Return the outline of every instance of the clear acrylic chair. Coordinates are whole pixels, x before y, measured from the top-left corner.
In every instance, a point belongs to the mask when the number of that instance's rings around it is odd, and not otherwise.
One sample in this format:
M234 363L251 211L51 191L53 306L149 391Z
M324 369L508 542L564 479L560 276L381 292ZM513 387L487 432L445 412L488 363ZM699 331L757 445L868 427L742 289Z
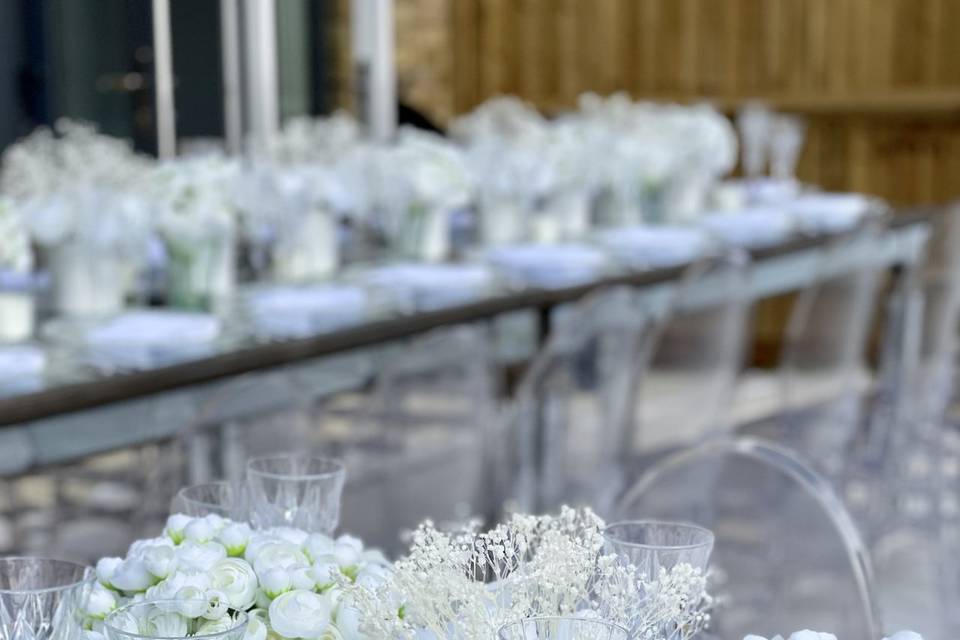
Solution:
M635 292L624 286L596 291L576 303L556 310L546 343L531 362L517 388L514 399L501 416L498 457L500 464L498 494L509 500L508 508L530 511L552 510L563 503L592 505L595 509L618 488L617 461L628 436L630 407L635 403L636 379L652 324L636 302Z
M788 323L778 370L780 393L778 427L782 430L777 437L832 474L838 474L860 426L864 397L870 386L870 376L865 363L865 352L873 320L877 292L884 268L877 258L884 221L878 217L870 220L851 233L838 238L825 248L812 283L800 293L794 304Z
M748 289L749 259L743 252L733 252L703 259L687 268L677 288L667 300L665 308L655 315L658 319L638 376L639 392L633 409L630 449L634 454L655 452L690 443L718 434L726 428L735 383L743 365L745 339L749 328L748 313L751 302ZM640 304L649 307L652 301L644 300L642 292Z
M616 503L612 520L652 519L688 522L711 529L716 537L712 562L713 592L719 599L710 632L721 638L740 638L752 632L770 637L785 629L828 629L844 640L873 640L880 637L869 557L854 524L828 482L790 450L755 438L721 438L679 450L633 477L638 478ZM712 469L712 482L705 484L700 481L705 468Z

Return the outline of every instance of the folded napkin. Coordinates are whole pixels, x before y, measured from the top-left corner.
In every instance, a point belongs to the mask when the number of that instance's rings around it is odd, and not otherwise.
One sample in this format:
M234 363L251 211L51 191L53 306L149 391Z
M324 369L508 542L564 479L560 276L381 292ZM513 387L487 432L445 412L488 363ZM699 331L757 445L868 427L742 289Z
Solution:
M752 207L733 212L707 213L701 219L701 224L704 230L715 236L726 244L736 247L755 249L772 246L786 241L795 232L795 220L783 207Z
M220 321L215 317L208 314L162 310L130 311L116 316L89 330L84 338L86 362L99 368L110 369L142 369L155 367L209 355L213 350L214 342L220 334Z
M612 229L599 232L595 237L597 242L622 262L635 269L664 268L690 263L706 252L709 246L709 238L702 230L686 227L658 226L638 226Z
M491 288L493 281L493 274L487 266L478 264L427 264L405 263L374 268L361 276L362 282L387 299L391 305L406 310L428 311L463 304L476 300Z
M584 284L602 275L609 265L606 257L602 251L586 245L574 244L558 244L556 245L516 245L493 248L485 253L487 261L518 284L544 288L560 288Z
M322 284L307 286L277 286L251 291L247 297L247 307L256 333L263 336L291 338L308 336L332 331L347 326L358 324L367 316L369 304L368 295L361 287L335 284Z
M870 210L871 199L861 194L853 193L811 193L795 199L787 204L787 208L797 221L799 226L808 233L836 233L848 230L857 225Z
M8 395L33 391L41 389L43 374L46 364L46 355L42 348L32 345L10 345L0 347L0 395Z

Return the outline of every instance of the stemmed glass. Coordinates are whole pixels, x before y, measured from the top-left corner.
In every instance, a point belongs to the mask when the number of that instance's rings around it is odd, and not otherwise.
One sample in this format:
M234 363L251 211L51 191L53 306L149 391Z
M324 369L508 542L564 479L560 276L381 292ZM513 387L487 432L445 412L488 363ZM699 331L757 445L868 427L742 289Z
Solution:
M45 558L17 557L0 558L0 640L77 640L81 635L80 615L86 605L85 601L94 582L95 574L89 567L71 562Z
M236 521L245 521L248 519L247 488L241 483L234 483L223 481L216 481L208 483L198 484L182 488L171 501L171 513L182 513L192 517L202 517L213 514Z
M172 640L176 638L201 638L205 640L243 640L250 619L247 613L235 610L224 611L223 615L226 619L223 625L214 625L203 616L209 605L208 599L181 599L177 600L159 600L128 605L112 612L105 618L103 628L106 640Z
M705 573L714 544L714 534L708 529L691 524L650 520L636 520L613 523L603 529L604 548L606 553L614 553L626 563L635 566L640 578L648 583L657 580L661 569L669 571L679 564L686 564Z
M571 617L536 617L505 624L499 630L497 636L498 640L628 640L630 636L627 629L613 623L598 619L591 619Z
M311 456L288 455L252 458L247 465L247 484L249 493L251 522L257 528L285 526L331 535L339 523L341 499L346 473L343 463L338 459Z

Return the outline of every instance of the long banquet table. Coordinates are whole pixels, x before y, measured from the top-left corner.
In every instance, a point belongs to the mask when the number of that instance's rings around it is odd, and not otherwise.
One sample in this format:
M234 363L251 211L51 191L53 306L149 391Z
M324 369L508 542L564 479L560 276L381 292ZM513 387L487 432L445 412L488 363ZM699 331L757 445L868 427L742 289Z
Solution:
M155 369L96 376L63 383L49 383L41 389L0 398L0 475L13 475L107 451L171 438L199 420L224 420L302 400L306 387L317 396L361 387L373 374L371 359L362 356L366 351L446 325L492 320L517 312L536 313L541 333L546 330L552 310L605 285L630 285L649 295L654 305L676 287L685 268L681 266L603 277L582 285L557 289L506 290L472 302L438 310L379 318L362 324L304 338L284 341L239 343L210 356ZM836 236L800 237L751 253L750 296L757 299L802 288L818 275L819 254ZM928 215L896 215L878 240L877 258L890 268L914 265L922 258L930 227ZM254 392L243 394L243 399L220 409L230 415L205 415L206 400L241 377ZM299 380L305 384L277 383L277 372L286 380ZM704 295L710 296L709 282L702 287Z

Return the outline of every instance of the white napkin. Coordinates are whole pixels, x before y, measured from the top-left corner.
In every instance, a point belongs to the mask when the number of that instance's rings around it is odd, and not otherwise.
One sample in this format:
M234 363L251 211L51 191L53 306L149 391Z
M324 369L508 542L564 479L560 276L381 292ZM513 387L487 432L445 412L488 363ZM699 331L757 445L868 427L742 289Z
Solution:
M91 329L85 337L86 361L95 366L108 369L144 369L209 355L213 349L213 344L220 332L220 321L215 317L208 314L159 310L143 310L123 313Z
M703 228L726 244L736 247L754 249L772 246L787 240L795 231L794 218L782 207L753 207L734 212L708 213L701 218Z
M255 290L247 296L248 309L256 332L261 335L273 337L304 337L331 331L359 323L366 317L369 307L367 294L362 288L348 285L324 284L309 286L277 286Z
M42 378L46 363L46 355L42 348L32 345L11 345L0 347L0 395L6 395L18 393L25 393L38 390L42 387Z
M788 203L787 208L804 231L811 233L835 233L845 231L857 225L870 209L871 202L869 198L861 194L853 193L812 193L797 198Z
M636 269L662 268L686 264L692 262L705 253L709 245L709 238L702 230L686 227L656 226L638 226L605 230L596 235L597 241L621 261Z
M486 265L470 264L426 264L404 263L376 268L363 274L362 281L388 299L392 305L410 310L434 310L474 301L492 286L493 274Z
M484 254L489 262L519 284L545 288L559 288L584 284L600 276L608 266L607 257L599 250L586 245L574 244L558 244L556 245L517 245L493 248Z

